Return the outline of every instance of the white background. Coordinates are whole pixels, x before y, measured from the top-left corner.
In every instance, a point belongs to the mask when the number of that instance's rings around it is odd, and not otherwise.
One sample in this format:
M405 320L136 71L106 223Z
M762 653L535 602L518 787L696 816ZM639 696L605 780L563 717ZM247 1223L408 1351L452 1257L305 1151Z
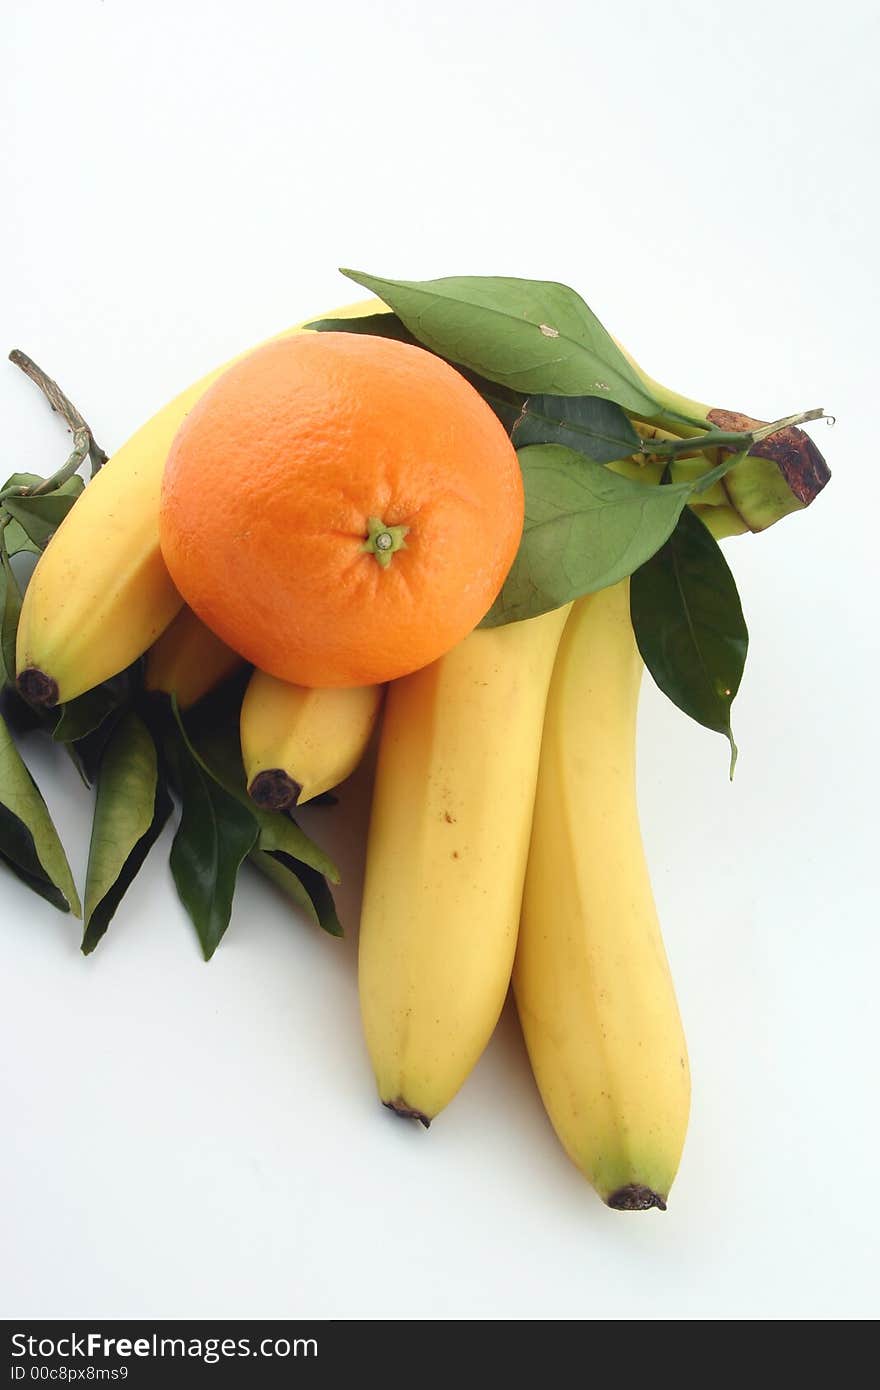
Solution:
M877 378L876 6L872 3L618 3L395 3L153 0L9 0L3 18L2 346L21 346L59 378L110 449L201 372L288 323L359 296L335 271L340 263L398 277L500 272L570 282L654 375L692 396L766 418L821 404L839 423L813 428L836 476L813 508L761 536L728 543L752 633L750 661L734 717L741 753L735 785L727 785L725 746L645 688L640 735L640 784L645 838L691 1046L695 1096L688 1147L667 1215L607 1212L560 1151L542 1112L510 1014L461 1095L427 1135L379 1109L358 1025L354 948L366 776L346 789L340 813L315 812L308 822L344 861L344 945L305 927L262 880L244 874L228 938L208 967L170 885L165 835L93 958L80 957L76 923L0 876L2 1314L7 1316L688 1319L864 1318L877 1314L877 612L874 522L880 479L877 433L868 418ZM57 467L67 440L32 388L10 365L0 372L6 471ZM64 760L25 746L82 881L88 838L89 800Z

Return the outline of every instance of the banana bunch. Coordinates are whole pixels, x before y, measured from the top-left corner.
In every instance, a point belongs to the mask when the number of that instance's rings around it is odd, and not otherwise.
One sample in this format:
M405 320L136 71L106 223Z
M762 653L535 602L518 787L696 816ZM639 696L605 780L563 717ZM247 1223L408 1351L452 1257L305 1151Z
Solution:
M511 983L534 1074L552 1124L568 1154L612 1209L664 1209L688 1129L689 1089L687 1052L640 839L635 790L635 731L642 666L630 619L628 579L566 606L508 626L480 629L435 663L383 688L305 690L254 670L241 705L240 740L248 794L261 810L287 810L329 790L354 771L382 717L370 827L357 969L364 1033L382 1104L428 1126L460 1089L489 1041ZM34 706L65 704L126 669L145 652L145 688L175 696L181 710L192 706L245 664L183 604L162 561L157 525L164 460L181 421L223 368L171 401L101 469L48 544L26 591L18 629L17 676L20 693ZM716 537L757 530L806 503L793 482L810 470L809 441L802 435L784 469L778 439L700 496L694 507ZM708 425L744 430L743 420L678 397L642 375L686 438ZM674 482L704 471L714 460L679 454L668 469ZM634 475L646 467L642 456L611 466ZM350 318L375 312L375 300L338 312ZM648 421L643 438L671 439L662 424Z
M541 617L475 633L434 665L392 684L388 692L370 823L360 936L359 981L365 1035L383 1105L426 1126L459 1090L492 1034L511 979L534 1073L549 1116L567 1152L610 1206L623 1210L663 1209L682 1151L690 1106L687 1051L643 855L635 799L635 725L642 668L629 617L628 581Z

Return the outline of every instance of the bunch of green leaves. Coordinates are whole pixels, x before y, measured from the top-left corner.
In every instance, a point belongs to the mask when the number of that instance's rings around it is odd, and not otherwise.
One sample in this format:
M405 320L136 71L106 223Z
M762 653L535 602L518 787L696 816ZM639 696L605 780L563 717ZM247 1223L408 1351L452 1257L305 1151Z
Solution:
M528 619L631 576L631 613L640 652L657 684L687 715L730 738L732 774L735 752L729 711L742 677L748 638L735 583L719 546L691 506L705 502L762 436L817 412L783 421L763 432L721 430L643 378L576 291L560 284L501 277L454 277L423 282L393 280L345 270L349 277L377 295L386 308L364 317L318 320L309 325L316 330L375 334L422 346L454 365L486 399L512 438L522 470L525 494L524 530L517 556L484 627ZM686 458L691 466L675 470L676 462Z
M338 868L288 813L262 810L248 797L239 739L239 712L244 689L242 677L230 681L195 707L185 723L175 701L159 697L152 702L154 720L170 782L182 811L169 860L178 894L194 924L206 959L210 958L228 926L238 872L246 859L268 877L317 925L333 936L343 935L328 883L339 883Z
M78 721L75 708L45 713L31 709L15 694L16 640L27 568L39 556L81 493L85 484L77 471L88 456L94 474L104 457L83 420L50 379L42 378L53 409L61 411L74 433L74 448L63 466L48 478L28 473L13 473L0 488L0 740L0 860L36 892L61 910L80 916L83 910L65 852L42 794L24 762L13 736L13 730L42 729L53 737L69 711L72 723ZM98 723L87 718L75 729L66 746L82 771L86 737ZM41 373L21 354L12 354L31 376ZM85 696L81 716L90 700Z
M239 871L246 862L263 872L316 924L336 937L342 933L329 884L340 881L337 867L288 814L262 811L247 798L238 734L242 681L234 679L190 712L185 724L173 700L144 692L142 661L79 697L53 709L36 708L22 698L15 687L15 647L27 571L83 491L84 481L76 470L89 458L93 475L106 459L84 421L59 388L22 354L14 355L74 431L75 447L63 467L49 477L16 473L0 489L0 861L22 881L59 909L83 917L82 951L89 955L103 937L115 913L170 817L179 816L169 860L180 900L193 922L205 959L211 958L229 923ZM19 741L36 733L47 737L70 756L92 801L92 825L82 904L66 855L44 799L22 757Z

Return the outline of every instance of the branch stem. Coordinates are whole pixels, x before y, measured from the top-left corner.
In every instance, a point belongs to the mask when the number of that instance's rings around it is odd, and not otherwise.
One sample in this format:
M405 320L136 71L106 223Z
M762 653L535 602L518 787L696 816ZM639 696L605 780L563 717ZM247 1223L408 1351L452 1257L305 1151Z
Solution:
M74 435L75 451L81 446L76 437L84 431L87 437L87 446L80 458L81 464L87 452L90 459L92 477L104 465L108 456L98 444L91 429L82 415L55 382L26 354L17 348L9 353L9 360L23 371L38 387L48 402L52 410L60 414ZM51 490L49 485L53 481L49 479L34 492L39 493ZM65 477L72 476L68 472Z
M826 417L823 408L816 408L793 415L749 431L724 431L713 429L700 436L662 440L644 440L641 452L644 457L659 459L672 459L686 452L702 451L710 448L723 447L731 448L737 452L746 452L760 442L783 430Z

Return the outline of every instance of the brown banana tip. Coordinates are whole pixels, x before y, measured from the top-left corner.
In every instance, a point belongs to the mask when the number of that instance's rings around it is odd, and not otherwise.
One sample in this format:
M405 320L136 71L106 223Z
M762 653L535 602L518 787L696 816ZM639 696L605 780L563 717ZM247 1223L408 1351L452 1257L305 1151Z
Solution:
M655 1208L662 1211L667 1210L666 1201L660 1195L648 1187L636 1184L629 1184L613 1192L606 1200L608 1206L613 1209L623 1211L643 1211Z
M805 505L809 505L831 478L830 470L821 452L807 433L796 426L788 426L755 445L749 450L749 454L771 460L778 468L794 496ZM737 412L715 409L708 412L708 421L723 430L751 430L767 423Z
M36 668L30 667L23 670L18 676L16 684L19 692L23 698L33 705L43 707L50 707L58 704L59 696L59 689L56 681L45 673Z
M263 770L253 779L248 788L248 793L252 800L262 809L277 811L286 810L295 805L302 789L300 784L295 781L282 769Z
M402 1119L416 1119L426 1129L430 1128L431 1120L424 1113L411 1107L401 1098L389 1101L383 1101L382 1104Z

